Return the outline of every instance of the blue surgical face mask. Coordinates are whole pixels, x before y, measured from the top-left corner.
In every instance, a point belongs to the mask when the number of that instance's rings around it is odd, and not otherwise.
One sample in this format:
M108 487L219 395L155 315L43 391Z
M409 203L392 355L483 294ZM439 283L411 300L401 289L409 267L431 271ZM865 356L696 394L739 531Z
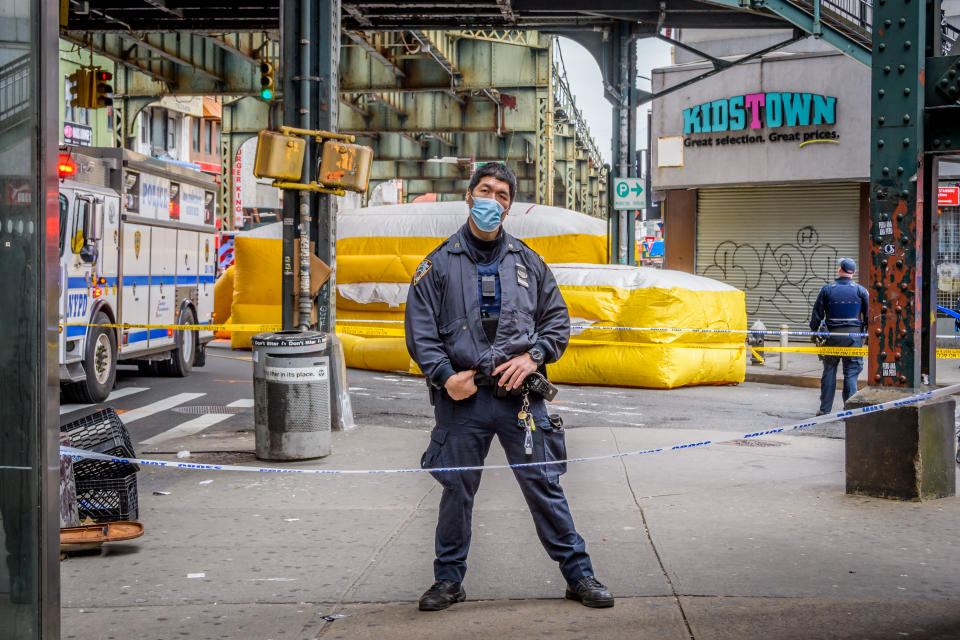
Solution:
M480 230L486 232L491 232L497 229L501 223L502 215L504 211L504 207L495 199L479 197L473 196L473 205L470 211L473 221Z

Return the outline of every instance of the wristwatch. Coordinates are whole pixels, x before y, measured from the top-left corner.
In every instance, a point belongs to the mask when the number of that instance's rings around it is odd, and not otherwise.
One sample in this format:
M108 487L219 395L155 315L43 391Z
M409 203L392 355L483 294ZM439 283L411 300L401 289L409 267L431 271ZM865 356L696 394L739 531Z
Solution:
M545 358L545 354L539 346L533 346L528 352L531 358L538 366L543 364Z

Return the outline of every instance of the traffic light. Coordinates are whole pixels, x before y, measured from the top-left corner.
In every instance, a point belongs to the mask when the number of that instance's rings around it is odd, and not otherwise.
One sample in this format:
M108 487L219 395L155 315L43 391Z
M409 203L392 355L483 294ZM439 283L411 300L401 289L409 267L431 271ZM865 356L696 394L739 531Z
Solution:
M96 109L112 106L113 102L112 96L113 90L111 83L113 76L111 72L97 68L93 72L92 90L90 100L91 108Z
M263 60L260 64L260 95L263 100L272 100L274 95L274 68L272 64Z
M91 86L90 79L90 73L87 69L81 68L68 75L70 97L70 107L90 108L90 90Z

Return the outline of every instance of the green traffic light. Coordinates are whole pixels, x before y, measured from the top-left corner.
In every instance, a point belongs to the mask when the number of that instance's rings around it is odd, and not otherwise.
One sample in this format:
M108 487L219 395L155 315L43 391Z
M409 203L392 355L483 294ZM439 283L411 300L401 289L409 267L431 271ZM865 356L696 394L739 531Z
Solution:
M261 98L265 99L266 100L271 100L273 96L273 91L269 88L265 88L261 90Z

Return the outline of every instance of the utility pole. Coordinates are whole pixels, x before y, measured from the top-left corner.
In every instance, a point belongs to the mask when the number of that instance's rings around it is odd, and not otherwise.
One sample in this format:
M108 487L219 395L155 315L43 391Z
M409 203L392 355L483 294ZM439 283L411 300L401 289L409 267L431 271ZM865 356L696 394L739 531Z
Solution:
M340 0L284 0L282 11L282 74L284 95L283 116L285 124L308 130L337 131L339 110ZM301 191L284 193L283 210L283 325L285 329L293 328L294 311L298 289L293 277L293 263L300 260L293 249L297 226L307 224L311 241L315 243L315 255L333 268L335 264L336 213L333 198L327 195ZM335 326L335 282L336 272L335 267L330 279L321 289L317 300L319 315L318 330L333 333ZM321 145L308 139L304 160L304 175L313 175L318 165Z

